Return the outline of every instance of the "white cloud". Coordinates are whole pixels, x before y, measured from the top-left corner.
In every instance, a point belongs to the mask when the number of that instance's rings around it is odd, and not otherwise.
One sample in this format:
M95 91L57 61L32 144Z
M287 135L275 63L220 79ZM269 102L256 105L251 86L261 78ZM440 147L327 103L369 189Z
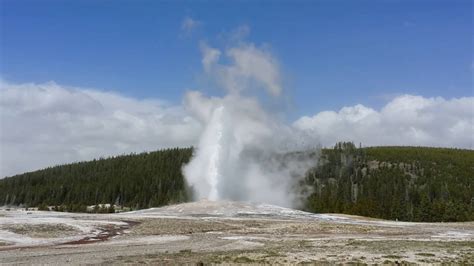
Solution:
M311 117L305 116L295 121L294 126L311 132L319 137L323 145L332 145L338 141L349 140L357 143L362 142L364 146L385 145L406 145L474 148L474 97L455 98L447 100L439 97L435 98L425 98L421 96L403 95L392 100L379 111L360 105L342 108L339 112L327 111L321 112Z
M64 163L126 153L148 151L166 147L187 146L196 144L202 130L207 122L210 111L195 105L200 101L189 101L193 96L205 99L196 92L188 92L184 105L171 106L162 101L154 99L139 100L114 93L91 89L64 87L53 82L44 84L12 84L0 81L0 116L1 120L0 125L0 177ZM201 48L203 56L202 61L205 72L231 94L254 88L263 89L276 96L281 93L280 76L277 62L268 51L255 47L252 43L242 43L225 50L226 63L220 63L222 51L202 43ZM195 23L189 17L182 26L186 29ZM209 101L220 102L222 98L209 98ZM238 32L249 32L245 27Z
M278 62L266 49L257 47L251 43L240 43L239 45L228 48L225 52L225 56L231 60L229 64L220 63L222 53L219 49L213 48L202 42L201 45L201 51L203 55L202 63L207 74L216 79L216 82L230 93L236 93L256 87L264 88L269 93L274 96L280 95L282 91L281 79L281 75Z
M190 17L185 17L182 22L181 25L181 30L187 34L189 34L197 28L202 24L201 22Z
M212 67L217 64L221 55L221 52L217 49L213 48L209 46L204 42L201 42L200 45L202 56L202 64L206 73L207 72L208 73L212 71Z
M213 106L222 101L222 98L204 97L198 92L188 92L183 105L171 105L156 99L139 100L115 93L89 89L65 87L55 83L35 84L12 84L0 81L0 177L64 163L126 153L156 150L160 148L195 145L202 131L203 126L211 115ZM360 104L343 108L337 112L331 111L324 111L312 116L304 116L294 122L293 126L319 138L323 145L330 146L338 141L349 140L368 146L379 145L414 145L474 148L474 97L455 98L447 100L442 98L426 98L419 96L403 95L395 98L378 111ZM189 100L197 97L200 101Z
M171 106L162 101L154 99L139 100L114 93L89 89L64 87L55 83L35 84L11 84L0 81L0 149L0 177L19 173L58 164L120 154L155 150L159 148L194 145L200 133L201 127L196 120L187 115L181 106Z

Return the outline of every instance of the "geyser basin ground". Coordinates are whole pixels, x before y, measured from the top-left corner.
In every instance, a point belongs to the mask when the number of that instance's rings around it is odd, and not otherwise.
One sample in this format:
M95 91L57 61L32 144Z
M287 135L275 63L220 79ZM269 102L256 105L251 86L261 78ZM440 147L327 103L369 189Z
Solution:
M474 222L460 223L415 223L395 222L343 215L312 214L300 211L265 204L201 201L119 214L75 214L51 212L0 211L0 263L27 263L31 264L52 263L58 264L69 263L186 263L193 262L216 263L288 263L311 262L363 262L367 263L400 262L457 262L474 263Z

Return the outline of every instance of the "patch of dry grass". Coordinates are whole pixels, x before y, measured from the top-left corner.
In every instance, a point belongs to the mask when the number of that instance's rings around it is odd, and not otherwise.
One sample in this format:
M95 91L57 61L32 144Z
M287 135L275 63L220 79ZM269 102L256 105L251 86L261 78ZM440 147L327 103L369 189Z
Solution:
M76 228L67 225L61 224L11 224L9 225L4 225L0 228L8 231L18 234L24 235L35 238L54 238L59 237L70 236L78 234L80 232Z

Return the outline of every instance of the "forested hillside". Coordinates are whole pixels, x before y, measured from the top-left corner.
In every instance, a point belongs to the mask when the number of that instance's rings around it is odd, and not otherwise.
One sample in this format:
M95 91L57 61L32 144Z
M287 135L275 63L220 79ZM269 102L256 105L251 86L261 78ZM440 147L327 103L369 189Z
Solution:
M187 200L184 179L181 173L181 166L189 161L192 154L192 148L180 149L176 148L146 153L126 155L103 159L58 166L19 175L0 180L0 205L13 205L36 206L43 204L57 206L63 205L61 208L72 211L85 211L86 205L94 205L104 203L109 203L131 207L135 209L163 205L175 202L182 202Z
M332 149L323 150L323 154L319 162L319 167L310 171L306 180L315 188L313 194L308 198L307 209L314 212L329 212L353 214L388 219L410 221L461 221L474 220L474 151L441 148L399 147L379 147L358 149L351 143L339 143Z
M308 172L306 182L313 188L313 192L307 199L305 209L314 212L332 212L354 214L388 219L414 221L459 221L474 220L474 151L453 149L409 147L391 147L357 148L351 143L340 143L331 149L324 149L316 167ZM58 206L62 209L70 211L85 211L86 205L109 203L137 209L152 207L189 200L189 195L181 171L182 166L190 160L192 153L192 148L171 149L147 153L126 155L53 167L0 180L0 205L45 206Z

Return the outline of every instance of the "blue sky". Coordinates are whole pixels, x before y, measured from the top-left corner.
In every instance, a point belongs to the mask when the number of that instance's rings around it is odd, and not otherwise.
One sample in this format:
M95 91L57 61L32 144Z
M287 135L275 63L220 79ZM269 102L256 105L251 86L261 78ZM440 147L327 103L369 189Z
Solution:
M55 81L60 84L117 91L125 95L140 98L159 98L178 104L187 89L206 90L207 84L200 79L202 68L198 41L205 40L216 46L225 46L225 35L241 25L247 25L251 30L248 39L258 45L268 45L283 69L286 93L293 100L292 116L310 115L323 110L334 110L358 103L378 108L397 95L406 93L428 97L441 96L447 98L473 95L472 19L473 9L471 1L246 1L9 1L1 0L1 61L0 75L5 80L18 83ZM200 25L191 34L184 34L180 27L186 17L199 21Z
M457 147L474 149L473 35L472 30L473 3L469 0L401 0L227 1L132 1L0 0L0 177L58 164L128 153L172 147L197 145L212 124L207 115L210 109L217 113L219 103L227 108L235 122L227 125L232 133L264 128L271 132L305 133L287 138L311 145L315 143L328 147L339 141L352 141L366 146L395 145ZM221 97L235 89L249 99L247 93L258 96L266 111L257 108L242 98ZM283 124L259 121L259 127L244 128L249 117L266 117L267 114ZM282 136L275 134L268 138L245 144L251 147ZM283 89L283 97L271 98L262 90L248 91L259 86L276 96ZM237 39L236 29L249 29ZM241 121L235 110L249 115ZM194 26L182 29L185 21Z

